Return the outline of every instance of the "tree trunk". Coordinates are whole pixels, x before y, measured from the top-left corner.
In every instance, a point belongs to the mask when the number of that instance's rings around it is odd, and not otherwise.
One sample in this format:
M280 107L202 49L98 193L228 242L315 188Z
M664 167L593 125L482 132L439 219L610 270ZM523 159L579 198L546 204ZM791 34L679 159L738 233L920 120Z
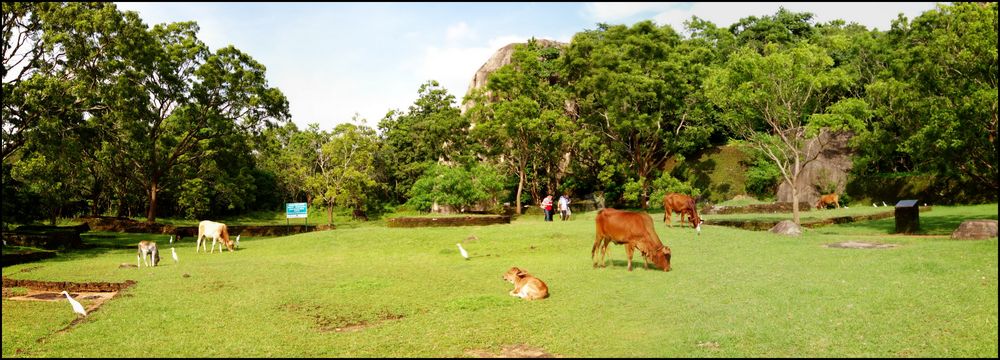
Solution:
M795 184L794 186L795 181L793 179L793 185L791 186L792 202L793 202L792 206L793 214L793 221L796 225L800 225L799 204L799 199L798 201L799 193L797 190Z
M331 226L333 225L333 203L328 203L327 209L328 219L328 225Z
M522 214L521 198L526 176L524 170L521 170L518 172L519 176L519 180L518 187L516 195L516 203L515 201L516 212L517 216Z
M642 188L640 196L641 208L643 210L647 210L649 206L648 201L649 201L648 192L648 186L649 188L648 180L645 179L647 178L643 178Z
M156 214L157 200L156 196L158 191L158 186L156 176L151 181L149 192L149 206L147 212L147 222L151 223L155 222Z

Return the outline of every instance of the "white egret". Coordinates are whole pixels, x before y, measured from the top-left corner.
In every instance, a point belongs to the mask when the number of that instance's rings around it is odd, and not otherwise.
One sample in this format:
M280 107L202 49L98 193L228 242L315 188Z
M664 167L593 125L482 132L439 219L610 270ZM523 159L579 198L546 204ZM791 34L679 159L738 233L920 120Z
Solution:
M239 247L240 241L239 242L241 234L240 235L239 234L235 240L235 246L238 247Z
M458 247L462 256L467 260L469 259L469 256L467 251L462 247L460 243L456 243L456 244Z
M887 205L883 200L882 203L883 207L887 206Z
M88 315L87 314L86 311L82 305L77 301L72 298L66 291L62 291L61 293L66 296L66 297L71 304L74 311L75 312L84 316Z
M171 234L169 241L170 244L173 244L174 240L174 236L172 235Z
M873 205L872 203L873 207L878 207L874 202Z
M179 262L178 256L174 248L172 247L171 246L172 256L174 260L176 264L177 263Z

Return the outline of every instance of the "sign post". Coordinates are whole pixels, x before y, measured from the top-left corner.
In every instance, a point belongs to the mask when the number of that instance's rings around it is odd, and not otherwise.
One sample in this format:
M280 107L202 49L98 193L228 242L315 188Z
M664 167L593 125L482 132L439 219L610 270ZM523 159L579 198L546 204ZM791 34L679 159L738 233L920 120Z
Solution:
M307 203L286 203L286 230L289 225L289 218L305 218L305 223L308 227L308 210Z

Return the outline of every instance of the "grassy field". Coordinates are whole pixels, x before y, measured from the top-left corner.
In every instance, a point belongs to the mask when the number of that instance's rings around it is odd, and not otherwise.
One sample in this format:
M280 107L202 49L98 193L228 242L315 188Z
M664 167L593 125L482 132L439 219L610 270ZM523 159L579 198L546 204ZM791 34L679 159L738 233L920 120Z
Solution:
M75 317L67 302L3 301L3 357L464 357L520 345L558 356L604 357L998 357L998 240L952 241L946 236L964 219L997 218L997 204L955 207L936 206L919 218L928 236L891 236L892 219L808 229L799 238L706 225L699 237L691 228L664 226L661 213L652 213L660 238L673 250L673 272L644 270L638 256L634 272L626 272L623 247L612 245L609 268L592 269L590 254L594 233L594 212L574 214L574 221L542 222L540 216L521 217L508 225L414 229L382 227L379 223L283 237L243 237L236 253L196 254L191 240L175 244L181 260L177 265L170 258L165 235L87 233L84 241L97 247L34 263L3 267L3 274L11 278L56 281L135 281L139 282L77 324L66 328ZM547 282L552 294L548 299L530 302L507 295L513 286L500 278L510 266L518 266ZM163 265L153 269L118 268L119 263L135 263L134 243L147 238L163 241ZM841 249L822 246L846 240L897 244L891 249ZM462 259L455 244L461 242L472 258Z

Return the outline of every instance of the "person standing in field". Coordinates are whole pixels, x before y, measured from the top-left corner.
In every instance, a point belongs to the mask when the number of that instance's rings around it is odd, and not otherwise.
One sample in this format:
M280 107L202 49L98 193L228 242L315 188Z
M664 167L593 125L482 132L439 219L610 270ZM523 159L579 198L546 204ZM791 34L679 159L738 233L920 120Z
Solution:
M553 215L553 204L552 195L548 195L541 201L540 207L544 210L545 216L544 221L552 221Z
M571 213L569 206L570 200L568 196L563 194L558 201L558 206L561 216L562 221L569 220Z

